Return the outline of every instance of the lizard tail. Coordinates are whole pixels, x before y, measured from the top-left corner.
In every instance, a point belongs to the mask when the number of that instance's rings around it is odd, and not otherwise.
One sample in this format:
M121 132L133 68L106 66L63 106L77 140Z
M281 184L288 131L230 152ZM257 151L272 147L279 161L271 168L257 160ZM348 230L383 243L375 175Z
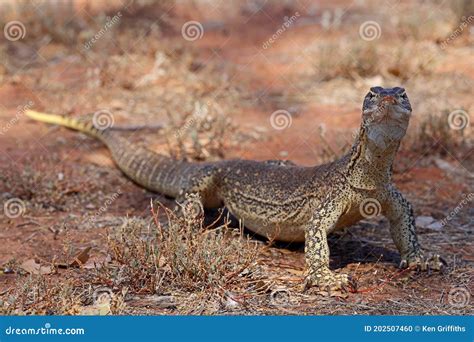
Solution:
M72 129L78 131L85 133L100 140L104 141L106 134L104 133L108 130L103 130L96 128L92 122L83 122L74 118L70 118L59 115L44 113L31 110L26 110L25 115L34 120L42 122L47 123L58 125Z
M187 171L190 169L189 163L171 158L154 152L146 148L130 144L127 140L114 134L108 129L100 130L91 122L83 122L79 120L62 116L28 110L24 113L32 119L43 122L62 126L85 133L102 141L109 149L115 162L121 171L125 173L132 180L149 190L157 192L174 197L178 197L180 193L181 188L192 178L192 174Z

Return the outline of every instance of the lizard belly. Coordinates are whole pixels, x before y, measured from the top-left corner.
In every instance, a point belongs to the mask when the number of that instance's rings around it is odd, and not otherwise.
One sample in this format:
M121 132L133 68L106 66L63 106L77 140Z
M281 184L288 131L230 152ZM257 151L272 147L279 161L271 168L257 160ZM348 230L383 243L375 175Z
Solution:
M285 217L278 219L274 217L278 215L271 215L271 213L264 214L255 210L249 210L226 202L226 206L233 215L242 221L245 227L255 233L270 239L287 242L304 242L305 238L305 227L307 224L307 220L302 219L300 213L296 213L296 219L285 219Z
M288 242L305 242L305 225L295 225L275 224L271 223L266 225L262 225L258 223L247 220L248 221L244 221L245 227L254 232L265 237L279 241Z

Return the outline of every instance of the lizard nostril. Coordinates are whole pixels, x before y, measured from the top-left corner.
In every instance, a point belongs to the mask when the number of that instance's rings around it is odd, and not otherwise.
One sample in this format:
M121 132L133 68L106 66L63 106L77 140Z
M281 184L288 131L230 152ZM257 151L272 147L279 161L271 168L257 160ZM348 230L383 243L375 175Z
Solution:
M396 102L394 97L389 95L385 96L384 96L381 101L382 102L386 102L394 104Z
M386 95L388 96L384 96L382 99L382 102L386 102L395 103L395 98L393 96L389 95Z

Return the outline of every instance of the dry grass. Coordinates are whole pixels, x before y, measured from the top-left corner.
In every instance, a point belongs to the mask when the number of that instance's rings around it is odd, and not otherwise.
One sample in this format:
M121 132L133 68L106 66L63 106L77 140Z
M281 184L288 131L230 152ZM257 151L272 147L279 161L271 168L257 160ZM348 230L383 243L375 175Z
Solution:
M87 290L75 287L70 279L59 283L50 278L45 276L35 275L21 279L16 283L15 288L0 300L0 314L5 315L23 315L27 314L46 315L77 314L85 296L87 295Z
M14 287L0 296L0 315L91 315L118 314L122 313L125 307L124 302L126 289L120 293L116 294L103 287L97 285L87 281L75 279L72 271L65 275L65 279L59 279L53 276L37 275L30 275L23 278L19 277ZM102 289L106 289L107 298L101 297Z
M51 6L51 2L45 1L40 1L36 2L37 11L28 1L19 1L2 4L2 13L0 16L0 23L2 27L8 22L12 20L21 20L26 29L25 39L36 40L47 37L48 40L52 39L65 44L70 44L76 41L80 30L87 23L82 19L68 20L72 15L72 6Z
M412 128L408 132L407 136L402 143L402 150L418 153L422 153L429 148L430 154L435 154L446 155L446 151L455 156L461 156L472 148L473 141L469 134L471 128L467 126L461 129L453 129L448 122L450 122L449 115L454 111L445 109L438 114L427 114L421 117L420 121L415 121Z
M179 216L174 212L165 208L164 212L167 219L165 223L161 223L155 214L153 220L148 221L136 218L126 219L118 230L110 233L108 237L108 248L112 261L111 265L106 265L98 271L98 276L106 282L111 282L116 286L126 286L136 293L163 293L171 290L200 291L207 289L245 287L245 279L241 278L243 273L250 275L255 271L257 251L255 242L243 237L236 236L236 232L228 229L227 222L214 229L204 229L202 219L195 219L184 216Z
M224 114L221 107L214 101L209 100L205 102L196 102L193 111L183 115L178 119L169 113L168 115L170 124L165 130L165 135L170 153L174 158L198 161L223 159L225 149L224 142L230 141L229 137L236 133L237 128L232 122L230 118Z
M24 276L25 272L19 266L12 266L13 271L18 274L16 285L0 295L0 314L78 314L97 313L95 300L97 290L105 287L112 297L111 303L107 303L107 313L117 314L123 311L125 294L136 295L145 295L177 293L198 294L211 298L223 298L229 293L236 295L252 292L258 272L258 242L242 237L239 232L228 228L227 221L217 227L209 228L203 227L203 218L191 218L186 215L179 215L169 209L164 208L166 219L164 223L160 222L157 214L153 214L153 219L127 218L123 219L123 224L107 234L107 248L110 261L102 263L92 270L82 269L78 275L73 269L65 271L70 275L62 275L70 280L58 282L59 278L53 275L38 275Z
M337 44L333 43L329 43L322 46L318 49L318 53L316 65L316 77L321 81L326 81L338 77L342 77L352 79L356 77L373 75L378 73L378 66L376 46L371 44L352 44L347 47L347 53L341 55L341 58L334 58L341 47Z
M368 42L361 41L359 42L350 42L328 43L318 47L315 57L316 61L315 70L315 76L320 81L327 81L335 78L340 77L352 80L380 75L387 77L396 77L403 81L415 75L426 75L433 71L433 68L439 59L440 51L433 43L408 42L402 46L398 45L396 46L384 47ZM343 53L340 53L342 48Z
M120 0L113 0L106 3L100 1L95 4L91 2L82 8L78 6L79 1L64 1L59 3L52 0L37 0L33 6L29 1L11 1L0 4L0 26L4 27L7 22L20 19L26 28L26 40L36 40L44 39L67 45L81 44L92 38L111 18L119 12L125 17L141 16L150 18L150 23L158 21L161 25L164 14L174 5L174 0L157 1L151 0L146 0L125 2Z
M417 11L410 10L406 10L403 15L397 16L397 32L402 40L413 39L419 42L422 41L429 41L436 42L445 38L457 25L457 16L449 6L443 6L438 10L432 10L440 4L428 3L422 4L424 3L418 4L419 8Z
M470 0L451 0L450 2L449 0L449 5L452 12L456 15L459 20L462 20L464 16L465 17L469 17L469 16L474 14L474 3Z

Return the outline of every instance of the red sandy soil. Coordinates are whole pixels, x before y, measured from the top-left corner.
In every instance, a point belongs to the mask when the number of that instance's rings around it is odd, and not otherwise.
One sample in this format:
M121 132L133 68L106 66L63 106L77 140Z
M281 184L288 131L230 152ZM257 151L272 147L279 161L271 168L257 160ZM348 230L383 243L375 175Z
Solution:
M0 139L0 174L9 175L2 191L31 202L24 216L12 220L4 216L0 221L0 265L12 260L20 262L35 257L48 261L63 257L65 243L76 249L93 246L91 261L102 259L106 228L84 228L77 224L82 217L97 210L105 196L120 188L122 195L107 208L106 217L123 216L149 216L149 199L155 196L127 180L114 166L106 149L99 143L72 132L31 121L23 116ZM226 29L209 31L199 41L183 43L179 30L167 29L159 45L180 44L193 51L195 60L204 65L215 65L234 70L229 78L251 96L250 103L226 113L242 132L249 131L256 127L264 127L264 139L250 140L238 147L230 143L225 152L225 158L274 159L289 159L304 165L312 165L319 162L321 143L319 128L323 123L328 131L326 137L330 144L338 144L336 137L342 131L346 132L359 127L360 103L347 106L322 104L310 99L298 105L290 128L280 131L273 130L269 124L269 114L278 108L278 104L266 102L271 97L263 96L263 102L256 101L260 94L297 93L292 75L311 69L311 61L306 58L298 59L299 49L321 36L331 34L335 39L344 33L336 31L327 34L316 24L296 27L276 42L272 49L262 50L261 45L281 23L282 12L269 15L259 13L244 21L244 15L236 15L225 24ZM471 266L473 262L472 225L472 204L462 209L455 221L440 231L420 229L420 241L429 252L442 254L450 266L443 274L397 273L398 256L389 236L386 220L378 220L358 225L344 235L338 234L331 240L332 266L357 277L362 292L351 294L345 299L332 299L338 313L370 312L383 313L456 313L457 308L449 306L446 297L452 286L466 286L473 293ZM35 109L76 115L93 111L96 104L108 104L115 99L140 97L142 89L126 89L123 85L130 76L120 73L112 83L96 89L89 89L87 72L96 66L95 62L73 57L79 55L78 51L64 49L60 44L51 43L41 51L46 56L58 56L56 61L25 68L14 75L5 75L0 86L0 124L7 124L20 107L33 100ZM395 182L413 203L416 215L428 215L441 219L460 203L462 193L473 192L468 178L454 175L437 167L427 155L400 156L397 161L404 172L395 174ZM304 267L303 249L278 245L270 248L276 271L288 264L297 271L297 282L302 279L301 271ZM439 73L461 68L473 79L472 64L453 57ZM473 153L468 150L460 161L449 155L444 158L456 168L464 169ZM18 276L14 274L0 275L0 293L12 287ZM167 124L167 116L154 110L152 121ZM118 123L138 124L131 112L127 118L118 117ZM300 312L331 313L324 305ZM191 14L183 11L175 20L179 22ZM47 192L53 195L39 201L38 196ZM24 183L26 179L36 189L31 192ZM99 59L105 64L109 56L103 55ZM133 140L140 140L142 133L133 135ZM134 60L121 56L131 64ZM63 271L53 277L61 278ZM21 175L29 169L29 176ZM151 58L146 68L153 65ZM276 308L275 313L286 313ZM65 51L70 55L57 55ZM289 313L299 313L297 308Z

